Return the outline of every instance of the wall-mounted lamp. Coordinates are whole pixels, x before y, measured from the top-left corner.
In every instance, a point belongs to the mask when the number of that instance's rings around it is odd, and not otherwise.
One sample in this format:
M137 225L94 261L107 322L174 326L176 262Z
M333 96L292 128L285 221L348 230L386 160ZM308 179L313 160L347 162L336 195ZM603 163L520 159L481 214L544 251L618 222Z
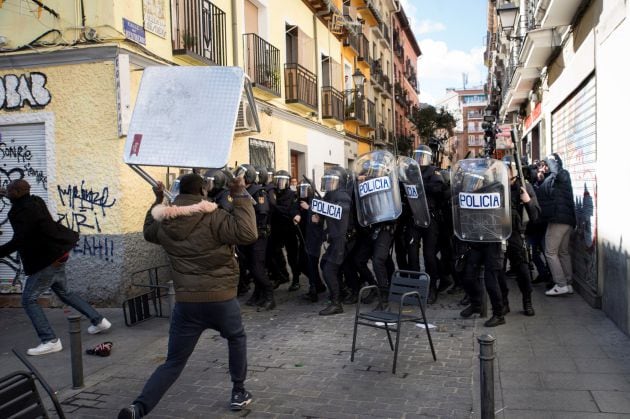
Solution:
M519 7L511 3L505 3L501 6L496 8L497 15L498 15L500 20L502 29L512 29L515 25L516 21L516 17L519 11Z

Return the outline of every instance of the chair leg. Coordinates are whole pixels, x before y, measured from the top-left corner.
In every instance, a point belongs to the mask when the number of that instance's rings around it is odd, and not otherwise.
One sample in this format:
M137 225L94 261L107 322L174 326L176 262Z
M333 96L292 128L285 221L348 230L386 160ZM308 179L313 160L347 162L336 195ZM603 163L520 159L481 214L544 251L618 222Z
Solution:
M434 361L436 361L437 360L435 351L431 336L424 309L424 308L421 301L420 304L420 308L422 315L425 327L432 354Z
M356 316L355 319L354 326L353 339L351 353L351 362L355 361L354 360L354 356L356 344L356 338L358 326L358 322Z
M394 352L394 357L392 373L395 374L396 372L397 358L399 346L399 340L401 327L400 322L396 331L396 340Z
M389 343L390 347L393 352L394 348L394 347L390 332L389 328L388 327L387 322L385 322L385 330L386 330ZM399 328L399 325L398 326Z

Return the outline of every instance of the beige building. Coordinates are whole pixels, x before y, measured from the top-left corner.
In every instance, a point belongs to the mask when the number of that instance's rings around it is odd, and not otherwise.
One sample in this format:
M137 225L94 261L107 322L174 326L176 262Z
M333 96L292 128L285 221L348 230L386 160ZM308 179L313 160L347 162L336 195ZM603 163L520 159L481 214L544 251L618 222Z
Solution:
M262 130L254 133L248 107L242 106L228 164L252 163L288 170L295 176L320 176L319 168L336 164L349 167L357 156L377 145L391 146L393 140L391 18L398 5L391 0L294 0L290 1L262 0L153 0L78 2L67 0L49 0L42 7L34 2L3 1L0 17L0 94L0 143L3 161L1 185L22 176L33 185L33 192L45 199L54 215L81 234L80 244L74 249L68 272L72 286L97 303L119 303L131 293L131 272L166 262L159 248L144 242L141 232L145 212L152 199L151 187L124 164L121 157L143 69L149 66L193 65L232 65L242 67L253 83ZM20 292L22 275L18 258L0 260L0 293ZM151 168L149 173L168 184L175 178L180 168ZM6 204L0 212L0 242L6 242L11 236ZM354 85L352 77L358 69L366 79L361 89Z

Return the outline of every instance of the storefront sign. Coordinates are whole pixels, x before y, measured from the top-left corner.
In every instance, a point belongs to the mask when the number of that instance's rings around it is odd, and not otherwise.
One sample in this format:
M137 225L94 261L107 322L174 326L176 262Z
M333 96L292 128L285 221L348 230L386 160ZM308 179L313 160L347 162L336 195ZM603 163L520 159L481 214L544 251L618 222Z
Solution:
M8 74L0 77L0 109L4 109L11 110L23 108L26 102L32 108L42 108L49 104L51 100L51 94L45 87L47 79L45 74L37 72L33 72L17 76L12 74Z
M529 129L533 124L534 121L537 121L541 114L541 103L539 102L532 111L526 118L524 122L525 131L529 130Z
M146 41L145 30L139 25L133 22L123 18L123 30L126 38L132 41L142 45L146 45Z
M166 24L165 13L164 0L143 0L144 22L144 27L147 31L155 34L163 38L166 38Z

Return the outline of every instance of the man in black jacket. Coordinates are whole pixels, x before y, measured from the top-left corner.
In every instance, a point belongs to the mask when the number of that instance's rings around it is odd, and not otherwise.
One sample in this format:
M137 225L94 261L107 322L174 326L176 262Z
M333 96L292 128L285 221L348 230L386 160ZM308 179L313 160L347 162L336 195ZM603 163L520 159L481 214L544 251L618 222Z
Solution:
M5 196L11 201L12 207L7 214L13 230L13 236L11 240L0 247L0 258L5 257L16 251L19 253L25 274L28 275L22 294L22 305L31 320L41 342L38 346L27 351L28 355L35 356L62 351L62 344L55 334L43 311L37 302L39 296L49 288L66 304L74 308L88 318L92 324L88 329L88 333L93 334L108 330L112 324L80 297L67 289L66 283L65 264L69 257L69 252L75 245L79 237L77 233L55 222L49 212L44 201L38 196L30 195L30 184L25 180L21 179L10 182L5 191L0 191L0 195Z

